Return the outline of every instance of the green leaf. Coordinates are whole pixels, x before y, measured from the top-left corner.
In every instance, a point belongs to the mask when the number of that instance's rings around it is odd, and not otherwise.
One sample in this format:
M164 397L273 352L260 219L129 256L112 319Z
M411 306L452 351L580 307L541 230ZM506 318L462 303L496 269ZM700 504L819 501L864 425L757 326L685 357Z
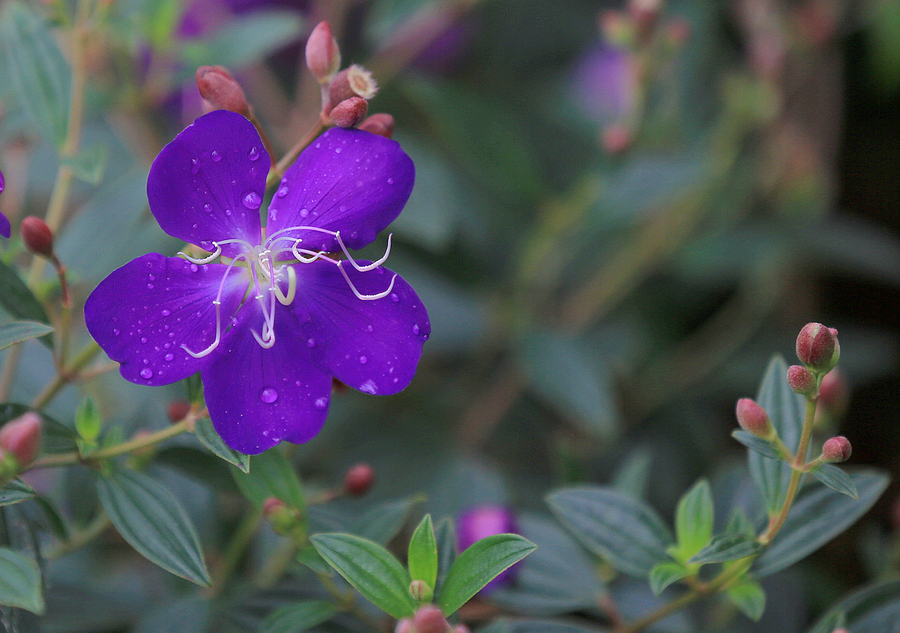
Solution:
M0 325L0 350L1 350L26 340L43 336L52 332L53 328L45 324L32 321L15 321Z
M746 431L740 430L736 430L731 433L733 438L746 447L769 459L778 460L782 459L771 443Z
M438 550L430 514L426 514L414 532L410 540L408 551L408 566L411 579L424 581L432 590L436 583L438 567Z
M250 471L246 472L236 469L232 469L232 474L242 493L256 508L261 508L267 499L272 498L280 499L289 507L302 511L306 507L301 483L292 466L283 453L276 448L250 458Z
M6 2L0 17L0 39L3 43L7 65L21 108L42 132L47 140L59 147L63 145L67 134L71 83L71 72L44 19L26 3L17 1Z
M43 614L45 607L42 591L41 573L38 565L32 558L14 550L6 548L0 548L0 605L21 608L37 614Z
M750 538L756 538L754 527L741 508L736 508L729 521L726 527L725 532L729 534L739 534L744 535Z
M437 596L448 571L451 567L457 556L457 542L453 522L448 516L439 521L435 529L435 536L438 555L438 574L434 589L435 594Z
M167 571L203 586L209 586L211 582L196 533L185 511L168 489L143 474L124 469L114 469L110 475L98 480L98 496L102 507L123 538L142 555Z
M402 528L412 506L417 501L414 497L384 503L370 509L355 521L350 531L362 537L385 545L393 539Z
M623 463L619 466L614 475L612 486L618 491L636 498L641 499L645 497L650 475L653 458L651 451L645 448L638 448L630 453Z
M616 568L627 574L640 577L648 576L652 568L658 564L669 560L667 549L673 540L670 531L652 508L640 501L610 488L598 487L581 487L561 490L548 495L547 501L553 513L564 526L591 551L605 558Z
M300 633L327 621L340 612L333 604L325 601L311 601L287 605L279 608L267 616L261 628L259 633Z
M227 446L215 430L209 418L203 418L196 421L194 426L195 434L199 441L214 454L227 462L232 464L245 474L249 472L250 457L234 450Z
M81 402L78 407L75 414L75 427L80 437L86 442L91 445L95 444L100 432L102 423L100 414L93 400L90 396L86 396Z
M768 547L754 563L753 574L760 579L785 568L810 554L845 530L873 506L889 483L889 476L873 469L860 469L849 474L859 493L859 499L855 500L824 487L816 487L804 490L794 505L784 525Z
M523 537L513 534L498 534L477 541L458 556L449 570L442 586L437 604L447 616L454 613L480 590L498 575L533 551L537 546Z
M766 598L765 593L759 583L754 580L745 577L742 581L728 588L727 595L731 602L736 606L749 618L754 621L758 621L762 616L765 609Z
M0 305L13 317L19 320L38 322L49 324L49 319L44 308L12 268L0 261ZM46 347L52 347L52 337L44 336L39 339Z
M863 588L834 605L807 633L832 633L835 629L843 627L855 633L882 633L895 630L897 622L900 621L900 580L894 580L889 582L876 584Z
M812 471L812 474L825 485L832 489L853 499L858 499L858 492L852 480L847 473L838 467L831 464L824 464Z
M0 489L0 506L11 505L36 497L36 493L33 488L19 479L15 479L7 484L4 488Z
M698 552L708 544L712 536L714 513L712 494L707 480L701 479L680 499L676 511L675 524L679 554L686 560Z
M763 547L753 535L749 535L742 533L726 533L713 538L711 542L687 562L691 564L705 564L726 562L741 559L756 553Z
M658 596L671 584L687 576L691 572L683 565L676 562L664 562L657 565L651 569L649 576L650 587L654 595Z
M793 450L798 446L805 412L805 399L791 390L785 378L788 369L784 359L776 355L770 362L764 376L756 401L767 413L772 424L787 447ZM749 452L748 459L751 474L770 514L778 511L783 504L792 472L790 466L781 460L773 460L754 451Z
M410 616L414 613L416 605L409 592L411 581L409 574L391 553L377 543L354 535L339 533L323 533L314 535L310 539L319 554L341 575L366 598L382 610L397 619Z
M301 550L297 556L298 562L314 571L315 573L327 576L332 576L334 572L333 568L325 561L314 547L308 546Z

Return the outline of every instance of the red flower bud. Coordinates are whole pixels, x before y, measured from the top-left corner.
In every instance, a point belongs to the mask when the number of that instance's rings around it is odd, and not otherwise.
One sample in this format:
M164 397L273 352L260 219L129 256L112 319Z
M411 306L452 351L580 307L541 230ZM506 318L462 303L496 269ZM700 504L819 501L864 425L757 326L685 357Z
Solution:
M347 493L353 496L362 496L370 489L374 482L375 476L374 470L369 464L361 463L350 468L345 475L344 483L344 487Z
M416 612L413 622L413 626L417 633L448 633L450 630L450 626L439 608L432 605L425 605Z
M330 113L330 117L337 126L343 128L350 128L354 127L364 119L368 110L368 102L363 98L354 96L344 100L335 106Z
M834 463L846 461L851 456L852 450L849 440L843 436L839 436L828 439L823 445L822 454L826 462Z
M28 465L35 459L38 453L42 435L41 418L37 413L30 411L17 418L5 424L0 430L0 450L13 454L20 466Z
M837 329L828 328L819 323L809 323L803 327L796 341L796 350L798 358L812 371L821 374L829 371L835 366L839 358L840 350L837 338Z
M341 56L338 45L332 34L328 21L321 21L313 30L308 37L305 50L306 64L319 83L323 85L328 84L339 70L341 61Z
M369 100L375 96L378 88L377 83L370 72L358 65L352 65L337 74L332 81L329 87L330 104L334 107L346 99L356 96Z
M226 110L237 113L249 118L251 116L250 109L241 86L225 68L220 66L200 66L196 72L196 81L200 94L209 110Z
M175 423L181 421L187 416L191 409L191 405L189 402L182 400L174 400L167 405L166 413L168 418L171 423Z
M46 223L42 219L35 216L28 216L22 220L20 227L20 232L23 242L28 250L33 253L49 258L53 255L53 233Z
M817 385L816 377L804 365L792 365L787 372L787 381L790 387L794 392L804 396L811 396L815 394Z
M774 430L764 409L753 400L749 398L743 398L738 400L736 407L736 415L738 422L742 429L752 434L767 440L772 437Z
M359 129L388 138L391 138L394 128L394 119L390 114L384 113L378 113L368 117L359 125Z
M263 506L263 516L269 518L284 511L287 505L281 500L274 497L270 497L265 500Z

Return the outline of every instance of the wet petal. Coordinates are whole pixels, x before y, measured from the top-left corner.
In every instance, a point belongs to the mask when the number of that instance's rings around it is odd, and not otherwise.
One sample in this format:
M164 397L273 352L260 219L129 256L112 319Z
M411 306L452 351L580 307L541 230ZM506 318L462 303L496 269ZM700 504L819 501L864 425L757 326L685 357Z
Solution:
M318 367L348 385L369 394L387 395L399 392L411 382L422 351L423 344L430 334L430 322L425 308L412 288L397 275L391 294L380 299L364 300L358 298L335 265L319 261L314 263L295 266L298 278L297 295L294 305L307 344ZM344 262L341 266L345 268L353 284L361 294L379 294L388 288L395 273L383 268L360 273Z
M0 212L0 236L7 238L9 238L11 234L11 228L9 220ZM1 171L0 173L0 192L4 191L5 185L5 180Z
M368 244L399 215L413 188L415 172L412 161L396 141L362 131L333 128L325 133L304 150L294 165L288 169L269 206L268 236L291 226L312 226L339 232L348 248L358 249ZM319 232L294 230L284 234L305 240L302 245L312 250L339 251L334 237Z
M275 317L276 343L269 349L261 348L249 330L261 331L262 317L257 301L249 301L239 312L237 323L228 337L214 355L214 360L202 372L205 397L211 420L222 439L233 449L249 454L258 454L283 441L302 443L314 437L322 427L328 411L332 382L330 376L317 369L310 361L307 346L303 344L297 322L290 310L278 304Z
M212 242L240 238L254 246L260 243L259 211L271 162L253 125L243 116L220 109L198 118L161 151L150 170L147 188L150 208L163 230L170 235L212 251ZM232 245L223 247L224 255L233 256L244 249Z
M216 313L214 303L227 267L219 264L195 265L183 259L166 257L152 253L138 258L113 272L92 292L85 304L85 320L90 333L111 359L119 362L122 375L131 382L148 385L160 385L172 383L195 373L208 363L211 355L196 359L180 346L185 345L197 354L214 342L216 335ZM233 269L225 281L220 306L223 330L230 322L230 316L236 312L248 283L245 269Z

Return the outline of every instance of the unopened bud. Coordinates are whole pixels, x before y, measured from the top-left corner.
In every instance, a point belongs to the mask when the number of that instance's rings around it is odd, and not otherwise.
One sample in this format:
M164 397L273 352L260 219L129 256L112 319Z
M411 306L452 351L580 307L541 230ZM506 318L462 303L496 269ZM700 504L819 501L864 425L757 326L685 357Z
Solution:
M330 113L330 117L337 126L343 128L350 128L354 127L364 119L368 110L368 102L363 98L354 96L344 100L335 106Z
M427 583L421 580L414 580L410 585L409 591L414 600L421 603L424 602L430 602L433 597L433 590Z
M249 118L251 115L249 106L241 86L225 68L220 66L200 66L196 72L196 81L200 95L204 101L204 109L208 111L217 110L226 110L237 113Z
M470 629L465 625L464 624L461 624L454 626L451 631L451 633L471 633Z
M851 455L852 451L849 440L843 436L838 436L829 439L824 443L822 451L823 461L830 463L835 463L847 461Z
M53 253L53 234L51 230L44 220L35 216L28 216L22 220L20 227L20 232L23 242L28 250L33 253L49 258Z
M788 368L787 375L787 381L790 387L794 392L804 396L813 396L816 392L817 382L816 378L809 369L802 365L794 365Z
M38 454L42 433L40 416L32 410L5 424L0 431L0 449L14 456L20 466L24 466L31 463Z
M263 517L269 518L286 510L286 504L281 500L274 497L270 497L265 500L263 506Z
M837 338L837 329L828 328L819 323L809 323L802 328L796 342L796 352L799 359L812 371L819 374L828 372L837 364L840 354L840 348Z
M353 496L362 496L370 489L374 482L375 476L374 470L369 464L361 463L350 468L345 475L344 483L344 487L347 493Z
M738 422L742 429L754 435L764 439L769 439L773 436L774 430L771 424L768 416L764 409L752 399L748 398L742 398L738 400L736 407L736 415Z
M341 56L337 42L332 35L330 24L326 21L321 21L312 31L308 37L305 50L306 65L320 84L327 85L334 77L340 68Z
M418 610L415 615L413 621L414 630L418 633L448 633L451 629L440 608L433 605L425 605Z
M168 418L171 423L175 423L181 421L187 416L191 409L191 404L184 400L174 400L167 405L166 412Z
M377 113L368 117L359 125L359 129L387 138L391 138L394 130L394 119L390 114L384 113Z
M414 629L412 620L409 618L403 618L397 622L394 633L416 633L415 629Z
M336 74L329 87L329 94L330 102L333 107L346 99L356 96L369 100L374 97L378 88L377 83L369 71L358 65L352 65Z
M601 140L604 150L611 154L618 154L626 150L631 145L632 139L632 135L630 129L625 125L618 123L613 123L604 127L601 134Z

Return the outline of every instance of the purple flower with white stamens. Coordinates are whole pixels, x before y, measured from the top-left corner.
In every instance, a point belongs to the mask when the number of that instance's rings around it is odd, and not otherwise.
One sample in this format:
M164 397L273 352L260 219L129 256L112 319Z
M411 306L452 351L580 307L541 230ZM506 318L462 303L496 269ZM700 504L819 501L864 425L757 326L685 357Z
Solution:
M0 212L0 236L7 238L9 238L11 234L11 226L9 220ZM5 180L1 171L0 173L0 192L4 191L5 185Z
M216 110L197 119L160 152L150 171L147 190L151 211L165 232L211 252L206 258L168 257L152 253L135 259L105 278L84 305L87 328L129 381L146 385L167 385L200 371L210 418L224 441L236 450L255 455L283 441L302 443L318 434L328 410L333 377L365 393L384 395L400 392L411 380L431 329L427 312L412 288L400 277L380 266L388 255L375 262L353 260L348 251L368 245L400 213L414 186L414 164L395 141L358 130L331 129L313 142L287 171L269 205L267 227L261 229L260 212L270 160L253 126L242 115Z

